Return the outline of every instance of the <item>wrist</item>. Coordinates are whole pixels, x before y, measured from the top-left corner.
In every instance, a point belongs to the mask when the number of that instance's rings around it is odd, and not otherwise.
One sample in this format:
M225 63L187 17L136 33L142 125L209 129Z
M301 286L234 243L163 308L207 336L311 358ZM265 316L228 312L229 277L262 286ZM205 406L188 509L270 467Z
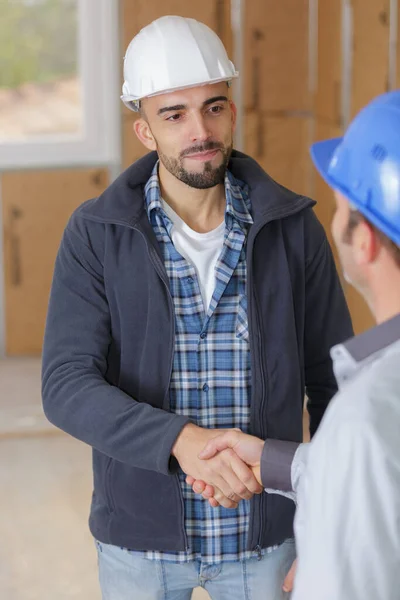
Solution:
M176 440L173 446L171 451L171 455L175 457L179 461L179 457L181 456L185 446L189 440L193 438L193 437L200 428L192 423L189 423L184 426Z

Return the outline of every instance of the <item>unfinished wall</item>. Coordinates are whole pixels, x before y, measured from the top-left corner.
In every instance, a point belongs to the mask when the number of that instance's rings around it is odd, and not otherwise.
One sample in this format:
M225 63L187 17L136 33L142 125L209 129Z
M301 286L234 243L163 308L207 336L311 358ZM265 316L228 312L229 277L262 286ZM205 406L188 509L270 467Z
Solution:
M243 0L246 8L243 12L242 105L244 150L252 156L279 182L300 193L311 195L318 200L316 211L330 238L330 223L334 208L333 194L316 173L309 158L309 146L312 141L342 134L345 117L343 99L347 92L343 86L342 1L318 0L318 21L310 28L310 0ZM72 210L84 200L101 192L108 183L108 169L60 170L1 174L3 211L6 302L7 351L10 355L40 353L48 294L56 251L63 228ZM389 0L349 0L353 17L353 31L349 46L352 50L351 77L348 101L350 118L375 95L386 90L389 84L389 31L390 23ZM185 0L146 1L142 0L120 0L121 59L133 36L150 21L163 15L176 14L197 18L212 27L224 41L230 56L234 57L234 39L231 28L231 0L203 0L189 3ZM133 126L136 115L121 105L122 167L127 167L146 152L135 136ZM351 287L345 287L356 330L360 331L372 325L372 317L363 300ZM397 85L400 84L400 43L397 47ZM310 38L318 49L318 61L310 51ZM317 38L309 37L315 31ZM400 9L398 15L400 29Z
M45 320L54 264L63 230L73 210L84 201L101 193L108 184L108 170L104 169L60 170L4 173L2 177L2 188L4 235L5 293L6 325L6 351L8 356L25 355L35 355L41 352Z
M353 0L353 19L354 25L352 89L351 96L351 113L352 117L368 102L375 96L388 90L389 66L389 0ZM356 332L360 332L373 326L374 322L370 309L357 291L352 286L347 286L346 293Z
M389 31L390 19L389 0L353 0L349 3L353 22L351 39L348 40L351 51L350 61L344 69L342 63L344 56L343 50L341 2L331 2L331 0L319 0L318 43L318 84L314 100L314 109L316 117L315 140L342 135L345 116L343 112L342 93L350 108L348 117L353 118L358 111L375 96L389 90ZM360 295L347 283L345 289L356 332L360 332L372 326L374 322L370 310ZM315 175L315 195L319 203L316 211L330 236L329 225L334 209L333 194L319 176ZM347 68L350 74L348 90L343 88Z
M310 194L310 178L311 168L308 152L311 129L311 96L309 82L309 53L308 0L282 0L278 3L274 0L246 0L243 27L244 52L242 76L243 80L244 114L244 150L259 162L268 173L284 185L304 194Z

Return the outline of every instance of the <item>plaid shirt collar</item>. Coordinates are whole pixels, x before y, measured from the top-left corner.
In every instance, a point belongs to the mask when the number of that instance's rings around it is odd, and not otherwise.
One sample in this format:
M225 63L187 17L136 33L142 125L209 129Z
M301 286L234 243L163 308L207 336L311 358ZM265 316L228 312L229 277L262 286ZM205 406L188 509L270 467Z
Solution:
M234 221L243 229L245 230L254 223L250 212L250 203L248 191L248 186L244 183L238 180L227 170L225 176L226 209L225 214L226 228L231 229ZM145 199L147 212L150 223L152 222L152 217L155 212L161 213L167 220L168 218L162 207L160 186L158 175L158 168L159 162L158 160L145 187Z

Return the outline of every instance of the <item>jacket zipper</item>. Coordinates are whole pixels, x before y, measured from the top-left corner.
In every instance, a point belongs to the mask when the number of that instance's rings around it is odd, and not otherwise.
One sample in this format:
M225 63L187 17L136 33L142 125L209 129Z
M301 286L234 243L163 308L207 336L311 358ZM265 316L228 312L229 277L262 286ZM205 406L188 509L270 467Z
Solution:
M144 233L135 227L131 227L140 233L144 240L148 251L149 257L161 280L166 289L171 313L174 319L174 312L172 299L169 287L164 277L164 266L155 249L151 246L149 244ZM181 506L181 529L185 546L185 550L188 550L188 540L186 530L185 531L184 504L183 496L178 473L174 477L176 482L178 494ZM173 361L175 338L175 329L173 326L172 331L170 352L169 379L171 379L173 365ZM170 407L168 397L169 399L169 389L167 391L163 401L163 408L169 410Z
M263 368L263 349L260 335L257 346L258 347L259 369L261 384L261 394L258 412L258 414L260 425L260 434L263 440L266 438L266 433L263 426L263 421L262 417L266 391L265 386L265 376ZM257 546L250 548L257 553L257 559L261 561L262 553L262 543L264 524L264 502L265 504L264 494L261 494L259 501L259 529L257 537ZM254 332L254 326L260 330L261 321L258 298L254 289L253 293L254 303L255 308L252 315L252 332ZM250 284L250 278L253 279L252 268L252 260L253 250L256 238L260 231L268 223L264 223L255 231L251 248L251 256L247 263L250 267L250 272L248 275ZM254 512L250 515L251 519L252 529L251 533L253 542L254 536L253 532L254 528ZM255 360L253 365L257 366ZM251 300L248 305L251 306ZM253 339L256 339L253 334ZM252 510L255 511L255 506ZM248 287L250 290L250 285Z
M260 431L263 441L267 436L267 432L264 428L263 414L263 410L265 402L266 387L265 386L265 376L263 368L264 362L264 351L260 335L258 344L259 350L260 370L262 390L261 399L259 407ZM264 523L264 512L265 498L263 492L260 497L259 510L260 527L259 528L258 543L255 550L258 552L258 560L261 560L261 554ZM254 292L254 296L256 305L257 319L257 324L261 326L261 321L259 304L255 289Z

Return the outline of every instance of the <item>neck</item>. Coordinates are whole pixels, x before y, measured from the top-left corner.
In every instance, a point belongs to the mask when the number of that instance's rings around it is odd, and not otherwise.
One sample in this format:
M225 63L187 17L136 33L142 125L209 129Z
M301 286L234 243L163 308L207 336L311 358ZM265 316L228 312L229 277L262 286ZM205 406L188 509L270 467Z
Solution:
M397 290L393 290L385 299L381 294L379 298L376 298L372 308L377 324L382 323L394 317L400 313L400 288L397 288Z
M385 322L400 313L400 269L393 263L388 267L386 265L376 270L374 278L369 283L369 293L365 297L378 324Z
M226 204L225 188L223 184L219 184L211 188L205 189L192 188L181 181L167 171L160 160L158 175L162 197L188 226L195 231L201 233L205 233L214 229L220 225L224 219Z

